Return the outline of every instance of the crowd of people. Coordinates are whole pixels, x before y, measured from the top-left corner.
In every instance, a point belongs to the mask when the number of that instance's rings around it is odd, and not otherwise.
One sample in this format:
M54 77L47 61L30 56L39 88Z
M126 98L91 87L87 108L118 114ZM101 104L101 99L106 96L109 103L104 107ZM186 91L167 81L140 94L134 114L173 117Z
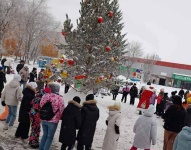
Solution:
M29 74L29 69L22 61L17 67L17 74L15 74L12 80L4 86L6 82L6 76L3 67L0 67L0 71L1 101L2 105L8 108L8 114L5 119L4 130L9 130L14 124L17 117L17 110L20 102L18 118L18 125L14 137L16 139L21 139L25 145L26 144L33 148L41 150L50 150L51 145L60 120L62 120L59 138L59 142L62 143L61 150L72 150L77 140L77 150L91 150L97 122L99 119L100 114L93 94L88 94L82 105L80 97L76 96L65 106L63 97L60 94L60 85L55 83L50 82L45 87L43 76L44 71L42 68L37 77L37 69L33 68ZM151 145L155 145L157 141L157 124L155 115L164 119L164 139L163 150L187 150L190 148L191 138L191 115L191 95L188 91L184 92L182 88L178 94L174 90L169 98L165 90L162 88L157 96L156 91L151 86L149 90L143 87L139 94L140 102L145 98L148 98L148 104L140 105L144 110L140 117L137 120L133 128L135 135L131 150L143 149L147 150L151 150ZM107 127L103 143L102 150L117 150L117 147L120 136L121 112L121 103L115 101L114 105L108 107L109 115L106 121ZM123 89L121 102L127 102L127 95L130 94L130 105L134 105L135 99L138 94L138 90L135 83L132 87L127 83ZM115 100L119 91L115 90L113 92ZM185 102L181 103L183 98L185 98ZM42 134L42 138L40 140L40 133Z

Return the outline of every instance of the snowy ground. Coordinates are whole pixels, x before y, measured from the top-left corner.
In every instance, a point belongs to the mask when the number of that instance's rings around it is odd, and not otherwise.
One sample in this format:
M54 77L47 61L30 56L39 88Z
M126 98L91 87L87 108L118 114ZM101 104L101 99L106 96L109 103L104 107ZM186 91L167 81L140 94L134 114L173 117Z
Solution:
M132 145L133 140L134 136L133 130L133 126L136 120L139 116L136 110L136 107L138 103L138 99L136 99L135 106L129 105L129 101L130 97L128 95L128 99L126 104L122 103L122 116L123 116L121 125L120 129L121 133L119 141L118 150L129 150ZM100 110L100 116L99 120L97 124L97 127L92 148L94 150L101 150L106 129L105 121L108 115L107 105L111 105L116 101L113 101L111 96L107 96L102 99L99 95L96 99L98 102L98 106ZM29 148L23 147L23 146L20 140L15 140L13 139L18 123L16 120L15 126L10 129L7 131L3 131L3 128L4 122L0 122L0 150L1 150L1 146L6 150L25 150L23 149L29 150ZM152 150L162 150L163 142L163 133L164 131L162 125L163 127L163 120L160 118L156 118L157 120L158 126L157 143L156 145L151 147ZM54 139L51 150L59 150L60 148L60 144L58 141L60 129L60 122L54 138ZM64 93L64 87L62 87L60 93L63 95L66 105L68 100L70 100L71 95L75 96L74 93L70 93L66 95L62 94ZM164 88L166 92L170 95L171 91L176 90L180 90L168 87L163 87L156 85L153 86L156 88L158 92L160 88ZM7 78L8 82L12 79L13 75L7 75ZM120 93L117 97L117 101L121 101L120 100L122 96ZM0 106L0 112L4 111L3 110L2 106ZM138 87L140 87L144 84L138 84ZM29 66L30 69L33 66Z

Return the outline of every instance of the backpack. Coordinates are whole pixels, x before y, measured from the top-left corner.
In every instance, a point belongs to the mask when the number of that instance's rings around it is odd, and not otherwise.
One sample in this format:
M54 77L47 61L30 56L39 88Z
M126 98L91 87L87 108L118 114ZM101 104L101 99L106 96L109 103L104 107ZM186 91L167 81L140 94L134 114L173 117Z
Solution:
M52 102L48 102L46 103L42 106L42 107L39 112L40 116L41 121L42 120L46 120L49 121L50 120L55 116L58 111L58 109L54 114L52 106Z

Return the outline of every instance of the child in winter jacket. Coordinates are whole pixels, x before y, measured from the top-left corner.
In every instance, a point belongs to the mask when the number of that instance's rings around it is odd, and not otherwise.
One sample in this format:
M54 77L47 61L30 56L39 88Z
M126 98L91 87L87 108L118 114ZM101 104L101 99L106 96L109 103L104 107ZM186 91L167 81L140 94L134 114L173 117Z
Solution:
M31 101L30 106L31 104L31 109L29 113L31 124L31 133L29 139L29 144L31 148L38 148L39 146L39 141L40 129L40 125L41 121L39 113L40 109L40 102L42 97L45 93L45 91L43 90L39 90L34 99Z
M30 120L29 113L31 109L31 104L30 106L31 101L35 98L36 89L37 85L35 82L31 82L27 84L25 89L23 91L23 97L22 99L20 108L19 113L19 124L15 134L16 139L17 138L22 138L20 139L24 140L28 138L28 135L30 127Z
M102 150L117 150L117 147L120 134L119 128L121 123L121 111L120 113L121 108L120 103L116 103L112 106L110 106L108 107L109 111L109 116L106 121L107 129L105 136L103 145Z
M150 150L151 143L151 141L154 146L156 144L157 130L157 125L156 121L154 117L154 113L155 109L153 105L150 105L148 109L144 111L144 113L143 115L139 117L134 126L133 130L135 134L133 145L130 150L137 150L137 148L148 150Z

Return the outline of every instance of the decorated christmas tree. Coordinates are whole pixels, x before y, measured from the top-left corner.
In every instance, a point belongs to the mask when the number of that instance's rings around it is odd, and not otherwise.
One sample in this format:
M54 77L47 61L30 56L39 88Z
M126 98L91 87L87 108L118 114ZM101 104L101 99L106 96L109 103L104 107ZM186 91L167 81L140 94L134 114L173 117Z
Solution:
M59 72L55 73L52 77L53 80L57 80L59 82L70 84L70 85L75 84L78 91L86 92L94 88L107 87L113 87L115 84L116 76L118 76L121 64L120 60L121 60L126 41L124 40L125 34L123 36L121 32L124 24L120 22L122 18L122 14L119 9L119 5L117 0L82 0L81 4L81 8L80 12L81 16L77 21L77 28L73 30L73 26L67 14L66 16L66 20L64 23L64 28L62 31L62 33L65 38L66 44L57 46L63 50L64 48L64 53L59 60L60 67Z

